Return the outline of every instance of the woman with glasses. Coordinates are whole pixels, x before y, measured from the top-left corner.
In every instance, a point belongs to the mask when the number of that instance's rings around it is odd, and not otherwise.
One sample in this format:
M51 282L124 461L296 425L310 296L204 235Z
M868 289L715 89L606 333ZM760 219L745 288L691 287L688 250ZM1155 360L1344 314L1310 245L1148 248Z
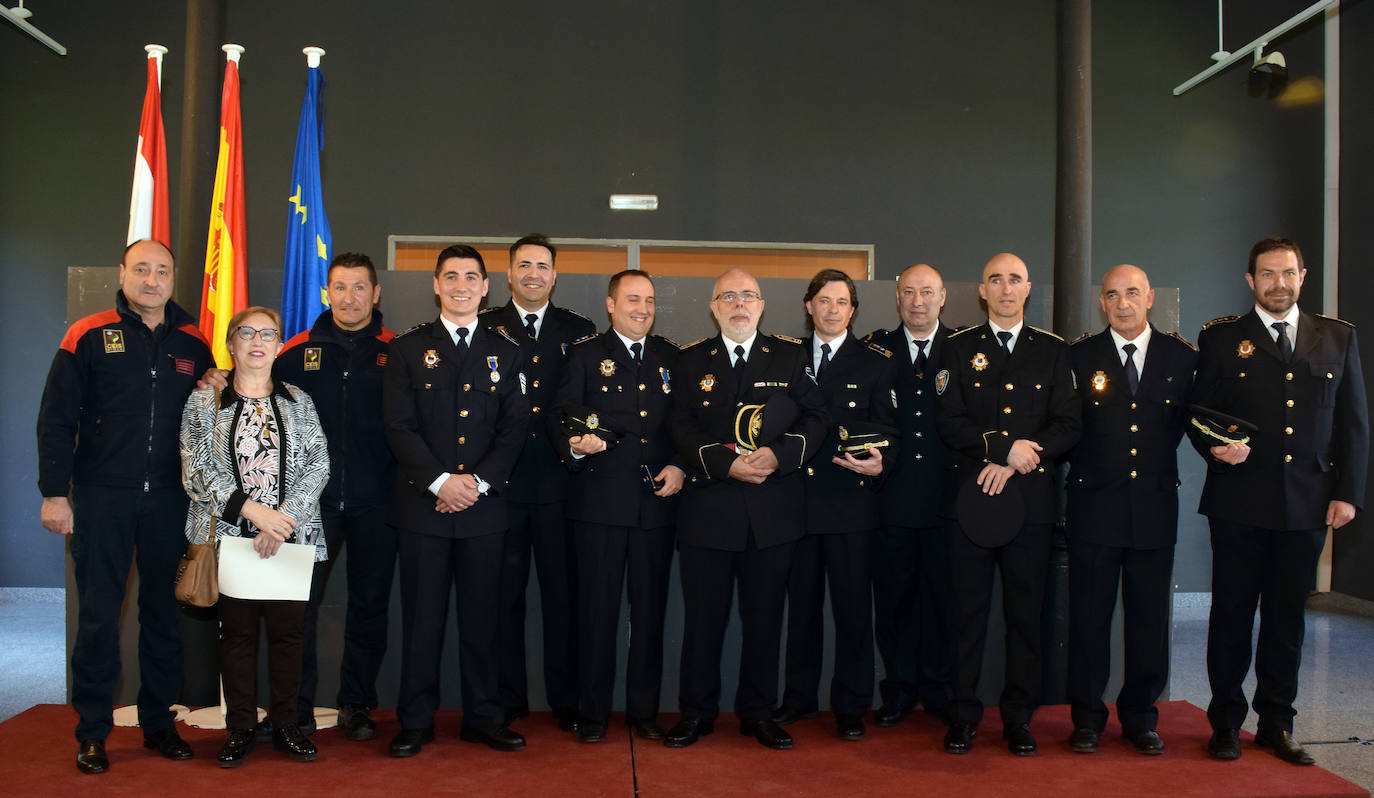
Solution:
M191 500L185 531L190 543L204 543L214 536L252 538L254 551L263 559L276 555L284 542L313 545L316 562L327 558L318 501L330 470L326 442L312 401L300 388L272 380L272 366L283 345L280 315L267 307L248 307L230 319L226 341L235 365L221 391L208 386L192 392L182 416L181 443L183 484ZM241 599L221 593L217 607L221 627L219 661L229 734L216 757L223 768L239 766L255 742L259 623L266 622L273 746L297 761L314 761L317 749L297 725L297 696L300 679L305 601Z

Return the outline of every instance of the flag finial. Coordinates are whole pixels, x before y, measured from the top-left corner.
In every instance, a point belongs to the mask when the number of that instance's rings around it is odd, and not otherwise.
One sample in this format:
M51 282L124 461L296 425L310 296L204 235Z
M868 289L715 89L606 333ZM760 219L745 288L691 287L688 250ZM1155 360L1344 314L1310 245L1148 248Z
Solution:
M246 48L241 45L231 43L222 45L222 51L225 52L228 60L238 63L242 54Z
M322 57L327 53L323 48L316 46L307 46L301 50L307 57L307 64L308 68L318 68Z

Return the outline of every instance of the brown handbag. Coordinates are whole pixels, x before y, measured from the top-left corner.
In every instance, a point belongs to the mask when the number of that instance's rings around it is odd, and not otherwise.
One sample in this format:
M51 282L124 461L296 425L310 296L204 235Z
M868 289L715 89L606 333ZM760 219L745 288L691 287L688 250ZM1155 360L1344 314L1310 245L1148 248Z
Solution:
M204 608L212 607L217 603L219 595L218 584L217 541L213 539L205 543L190 544L187 551L179 562L174 592L177 601L188 606Z

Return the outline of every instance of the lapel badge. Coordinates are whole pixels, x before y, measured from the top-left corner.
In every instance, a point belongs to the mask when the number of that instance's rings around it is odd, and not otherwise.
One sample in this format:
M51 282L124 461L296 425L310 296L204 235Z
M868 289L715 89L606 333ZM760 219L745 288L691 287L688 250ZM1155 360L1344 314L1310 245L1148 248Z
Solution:
M713 374L707 373L700 382L700 389L705 392L710 392L713 388L715 384L715 379Z
M106 328L102 330L105 353L121 353L125 351L122 331L117 329Z
M1102 391L1106 388L1108 381L1104 371L1096 371L1091 379L1091 386L1096 391Z
M606 377L610 377L614 375L616 370L616 365L613 359L608 358L602 360L599 366L599 370L602 375Z
M935 387L938 395L943 395L948 384L950 376L949 370L940 370L935 377Z
M561 344L561 352L565 357L568 352L568 347L569 345L566 341ZM536 360L537 363L537 357Z
M594 412L586 417L585 424L589 430L596 430L599 426L599 418Z
M322 349L318 347L307 347L304 351L304 360L303 367L304 371L319 371L321 366Z
M423 361L426 367L431 369L436 368L439 362L439 357L437 351L434 349L427 349L423 356Z
M671 394L670 379L670 375L668 369L661 367L659 369L662 381L662 389L665 394Z
M971 361L972 367L977 371L981 371L986 369L989 362L987 356L981 352L977 352Z
M492 383L498 383L500 380L500 375L498 369L498 356L494 355L488 355L486 359L490 369L490 379Z
M1254 344L1248 339L1244 339L1239 344L1237 350L1237 354L1240 358L1244 359L1248 358L1254 354L1255 350Z

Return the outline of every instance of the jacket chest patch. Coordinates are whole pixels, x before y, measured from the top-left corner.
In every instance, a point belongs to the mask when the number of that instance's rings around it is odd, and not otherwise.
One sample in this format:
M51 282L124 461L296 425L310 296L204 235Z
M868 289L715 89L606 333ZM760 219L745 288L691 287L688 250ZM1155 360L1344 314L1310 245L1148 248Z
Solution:
M108 328L102 329L102 337L105 353L109 354L114 353L123 353L125 350L123 331L118 329Z
M303 371L319 371L321 366L322 356L322 349L318 347L308 347L304 349L303 358Z

